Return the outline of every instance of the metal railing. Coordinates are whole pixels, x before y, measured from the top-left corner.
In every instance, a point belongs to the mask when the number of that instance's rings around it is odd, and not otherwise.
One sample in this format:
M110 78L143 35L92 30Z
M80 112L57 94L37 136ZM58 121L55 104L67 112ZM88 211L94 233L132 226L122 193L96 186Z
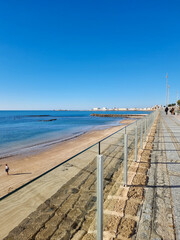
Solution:
M106 200L110 194L117 194L116 187L117 184L127 186L128 182L128 170L130 163L138 161L138 151L143 148L151 128L158 113L159 112L155 111L114 133L55 167L28 183L24 185L0 199L0 220L1 227L0 240L8 235L13 238L17 233L17 228L19 237L23 240L24 235L31 234L26 230L30 228L34 237L45 239L56 238L60 235L65 234L68 239L72 239L79 230L83 235L88 234L92 234L98 239L103 239L103 227L104 205ZM19 217L13 218L10 214L12 213ZM46 231L53 226L54 230ZM26 221L22 221L27 218L32 220ZM10 231L16 227L16 230Z

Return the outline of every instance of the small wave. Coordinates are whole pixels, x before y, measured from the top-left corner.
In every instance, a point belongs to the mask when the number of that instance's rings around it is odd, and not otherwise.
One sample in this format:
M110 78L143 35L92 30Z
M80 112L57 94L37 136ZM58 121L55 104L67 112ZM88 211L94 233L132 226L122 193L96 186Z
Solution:
M52 115L25 115L22 117L50 117Z
M4 153L2 152L0 156L0 159L2 159L25 154L27 155L36 154L36 153L44 150L53 145L54 145L67 141L74 139L86 133L88 131L84 131L80 132L77 132L68 137L60 138L62 139L57 139L49 141L41 142L42 143L33 144L31 145L18 148L18 147L12 151L11 152L7 151L9 152L4 151Z

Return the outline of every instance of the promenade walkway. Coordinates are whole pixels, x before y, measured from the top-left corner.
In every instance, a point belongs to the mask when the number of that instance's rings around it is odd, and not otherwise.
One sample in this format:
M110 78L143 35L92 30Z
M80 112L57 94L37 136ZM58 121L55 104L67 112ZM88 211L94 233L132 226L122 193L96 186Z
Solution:
M167 240L175 239L180 240L180 116L165 115L162 111L157 126L157 128L154 143L154 147L151 156L151 166L148 173L149 179L147 186L145 188L145 200L143 206L140 220L139 225L136 236L136 239L141 240L151 239L156 240L162 239Z

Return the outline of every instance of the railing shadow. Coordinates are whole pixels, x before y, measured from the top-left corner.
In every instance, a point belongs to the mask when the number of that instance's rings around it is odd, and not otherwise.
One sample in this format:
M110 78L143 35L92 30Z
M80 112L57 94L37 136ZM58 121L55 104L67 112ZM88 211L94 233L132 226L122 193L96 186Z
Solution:
M140 184L136 185L127 185L127 187L137 187L152 188L180 188L180 185L145 185Z
M180 162L151 162L151 164L180 164ZM144 162L142 161L140 162L136 161L139 163L146 163L148 162Z
M164 152L169 151L178 151L176 152L180 151L180 148L179 150L173 149L153 149L153 153L155 150L156 152L161 151L166 151ZM150 151L148 150L152 151L152 149L142 149L145 151Z

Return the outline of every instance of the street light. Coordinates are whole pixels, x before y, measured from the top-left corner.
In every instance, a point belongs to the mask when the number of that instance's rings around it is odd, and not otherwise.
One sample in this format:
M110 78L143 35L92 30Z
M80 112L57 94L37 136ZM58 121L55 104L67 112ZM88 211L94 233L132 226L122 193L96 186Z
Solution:
M168 106L169 104L169 90L170 86L168 84Z
M166 108L168 104L168 72L166 75Z
M178 103L179 98L178 100L178 89L177 91L177 101ZM178 106L178 104L176 102L176 106Z

